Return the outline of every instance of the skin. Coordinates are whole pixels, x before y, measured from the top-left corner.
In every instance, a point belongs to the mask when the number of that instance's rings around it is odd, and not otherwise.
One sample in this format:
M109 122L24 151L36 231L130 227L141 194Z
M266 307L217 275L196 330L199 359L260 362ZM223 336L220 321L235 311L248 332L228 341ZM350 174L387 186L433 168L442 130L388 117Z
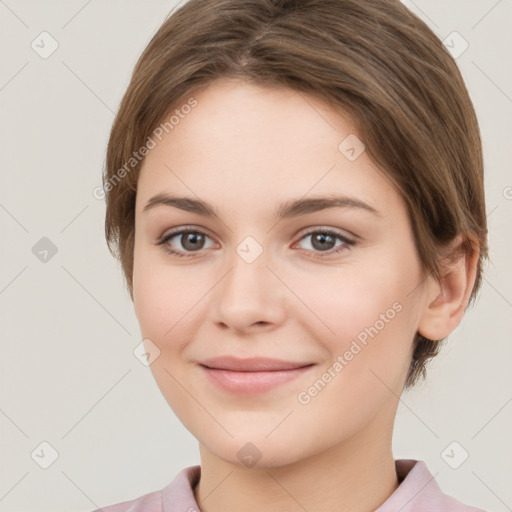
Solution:
M365 152L352 162L337 147L349 135L358 133L346 118L314 97L282 88L266 88L225 77L192 94L199 104L145 157L138 183L133 283L134 306L144 339L149 339L161 352L150 368L165 398L184 425L200 442L201 478L193 493L204 512L268 511L373 511L399 486L391 446L394 418L412 355L412 341L417 330L429 339L443 339L460 323L474 280L477 255L453 263L440 283L422 276L405 203ZM197 364L205 359L228 354L243 358L257 356L316 363L306 374L271 391L248 397L235 396L212 385ZM402 309L306 404L298 402L298 394L307 390L351 345L352 341L398 302ZM369 203L380 215L358 208L330 208L278 221L273 214L280 203L293 199L326 196L334 193L350 195ZM150 197L163 193L202 199L214 205L219 216L210 218L162 204L144 213L143 209ZM174 228L185 227L206 232L205 244L194 251L179 234L166 244L190 257L176 257L156 243ZM343 242L337 239L322 252L307 233L325 227L357 242L334 255ZM237 246L250 235L264 251L250 264L236 252ZM249 468L236 453L250 441L262 457Z

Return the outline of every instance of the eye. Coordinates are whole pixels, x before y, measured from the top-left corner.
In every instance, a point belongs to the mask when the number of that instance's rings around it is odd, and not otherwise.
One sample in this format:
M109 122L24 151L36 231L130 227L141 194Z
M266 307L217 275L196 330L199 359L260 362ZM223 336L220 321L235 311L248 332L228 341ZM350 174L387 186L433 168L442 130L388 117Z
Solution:
M200 230L188 228L182 228L166 235L161 240L157 242L157 245L161 245L163 250L178 257L194 257L194 254L186 254L189 253L198 252L205 248L205 240L210 238L207 234ZM173 243L182 247L184 249L173 247Z
M205 244L207 240L212 240L204 231L187 227L175 230L169 233L156 243L161 246L164 251L178 257L196 257L193 253L199 252L203 249L208 248ZM356 242L337 232L329 229L317 229L307 233L302 236L295 246L301 241L310 238L309 246L306 250L315 252L317 257L321 258L337 254L356 244ZM341 242L336 246L336 241Z
M300 241L310 238L308 250L312 250L315 252L325 253L319 255L314 257L324 257L339 253L345 250L349 250L349 247L355 245L356 242L335 231L327 229L317 229L307 233L301 237ZM342 243L335 245L337 239Z

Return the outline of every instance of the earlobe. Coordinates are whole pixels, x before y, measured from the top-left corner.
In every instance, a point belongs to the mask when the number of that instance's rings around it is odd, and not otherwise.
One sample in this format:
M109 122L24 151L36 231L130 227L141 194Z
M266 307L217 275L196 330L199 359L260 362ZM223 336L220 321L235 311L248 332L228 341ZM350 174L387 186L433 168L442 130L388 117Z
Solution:
M464 314L475 280L479 253L478 246L473 246L473 251L470 253L459 251L462 240L460 236L454 241L452 253L458 255L456 259L444 267L442 278L431 287L428 292L422 317L418 326L418 333L429 340L440 340L448 336L459 324Z

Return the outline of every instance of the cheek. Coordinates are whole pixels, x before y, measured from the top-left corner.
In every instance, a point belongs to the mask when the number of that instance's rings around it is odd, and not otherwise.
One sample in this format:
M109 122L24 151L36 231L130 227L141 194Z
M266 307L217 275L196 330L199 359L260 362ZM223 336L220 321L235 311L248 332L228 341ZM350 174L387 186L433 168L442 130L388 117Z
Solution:
M314 274L305 272L298 276L287 275L287 281L307 308L303 307L305 314L300 317L305 325L315 326L316 337L326 340L339 341L356 336L366 328L376 323L381 330L385 321L386 328L398 318L398 310L406 310L412 296L408 294L414 287L417 277L414 265L405 266L400 260L389 255L388 258L371 258L325 272Z
M134 261L134 305L140 328L141 335L144 340L149 339L160 351L158 356L151 364L151 371L165 399L187 428L189 400L178 383L187 381L186 369L181 360L181 354L188 341L193 337L190 321L196 313L200 305L196 304L199 300L190 289L193 285L189 278L185 279L182 272L172 272L156 265L144 265L143 258Z
M180 313L179 302L179 296L183 294L183 284L179 282L179 273L175 273L178 279L172 279L170 273L163 268L157 255L141 246L136 238L134 254L133 287L134 305L135 312L140 325L141 333L144 338L150 338L159 346L164 336L172 334L172 328L184 313Z
M397 295L385 290L380 294L375 289L370 296L363 293L341 294L333 301L333 294L321 310L325 312L323 320L330 329L323 328L323 337L316 329L316 340L324 346L329 355L326 367L332 366L335 360L341 360L337 371L342 370L345 379L355 386L359 380L364 387L376 381L370 370L374 370L376 374L397 383L410 360L409 354L414 333L411 328L408 305L403 299L397 300Z
M142 337L150 340L160 349L160 356L151 366L153 371L166 368L172 371L181 371L180 362L184 349L195 338L202 319L206 318L208 311L208 293L216 283L212 276L199 271L192 266L166 265L164 257L154 252L141 250L139 254L135 251L133 284L134 298L134 306Z
M177 339L176 333L182 330L187 321L187 312L192 306L194 293L184 291L191 287L190 279L182 283L179 273L175 273L176 278L171 280L172 276L156 267L140 269L134 269L134 306L140 326L142 337L151 339L162 349L163 340Z
M311 311L301 317L302 328L309 331L313 339L323 346L328 357L323 370L329 368L341 355L343 370L335 375L344 374L343 378L336 379L340 386L344 380L351 386L361 386L361 390L370 391L378 382L377 374L394 388L400 389L402 377L409 365L414 334L416 313L413 290L419 278L419 267L413 257L407 259L406 253L391 250L368 259L340 269L331 275L309 277L305 275L295 282L294 289Z
M324 327L320 337L319 330L308 327L318 343L322 344L328 356L315 375L301 391L301 395L297 397L305 424L314 429L314 421L308 419L321 417L331 433L333 437L345 437L362 429L367 422L379 412L393 409L397 396L400 396L411 359L411 349L414 332L410 328L410 303L405 300L400 287L375 286L367 288L367 283L347 281L347 288L333 292L322 300L317 300L318 309L325 313L321 319L334 331L334 335ZM343 422L343 429L338 428Z

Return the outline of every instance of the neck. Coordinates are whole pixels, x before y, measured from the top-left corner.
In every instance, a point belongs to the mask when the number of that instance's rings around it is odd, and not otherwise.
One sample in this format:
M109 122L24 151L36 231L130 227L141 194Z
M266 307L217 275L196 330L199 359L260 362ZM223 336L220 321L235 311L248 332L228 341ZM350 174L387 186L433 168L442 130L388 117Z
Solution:
M200 444L201 478L194 490L197 503L203 512L254 512L264 510L294 511L302 509L311 512L325 512L335 510L339 512L374 512L399 486L391 446L391 430L386 433L384 443L382 432L371 435L363 432L320 453L283 466L263 468L248 468L236 465L221 459Z

